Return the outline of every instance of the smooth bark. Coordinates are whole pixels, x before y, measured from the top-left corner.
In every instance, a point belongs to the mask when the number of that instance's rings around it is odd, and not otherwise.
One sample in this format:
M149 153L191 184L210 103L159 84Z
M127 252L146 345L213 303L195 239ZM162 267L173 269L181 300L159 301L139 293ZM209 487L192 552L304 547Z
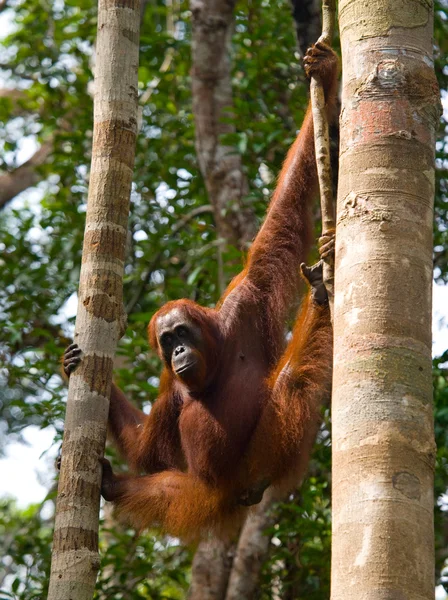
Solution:
M439 95L433 67L433 3L409 0L398 3L386 1L340 0L339 11L343 65L340 165L337 223L334 322L335 344L333 392L333 505L332 600L385 599L428 600L434 598L433 481L434 455L431 367L432 221L433 217L435 129L439 118Z
M122 287L129 207L137 128L137 81L140 11L139 0L99 0L98 29L94 103L94 134L88 203L79 290L79 300L75 331L75 341L83 351L81 364L70 378L57 504L49 595L48 600L87 600L92 597L99 563L98 548L98 521L101 475L100 459L104 451L114 354L124 326Z

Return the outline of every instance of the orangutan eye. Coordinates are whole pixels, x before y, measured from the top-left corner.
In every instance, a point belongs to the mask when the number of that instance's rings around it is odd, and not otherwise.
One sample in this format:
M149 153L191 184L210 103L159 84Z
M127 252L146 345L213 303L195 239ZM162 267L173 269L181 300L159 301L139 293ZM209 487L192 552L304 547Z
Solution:
M160 341L161 345L164 347L170 346L172 343L173 339L173 335L170 333L165 333L161 336Z
M183 326L179 326L176 330L176 332L179 338L184 338L188 336L188 332L187 328Z

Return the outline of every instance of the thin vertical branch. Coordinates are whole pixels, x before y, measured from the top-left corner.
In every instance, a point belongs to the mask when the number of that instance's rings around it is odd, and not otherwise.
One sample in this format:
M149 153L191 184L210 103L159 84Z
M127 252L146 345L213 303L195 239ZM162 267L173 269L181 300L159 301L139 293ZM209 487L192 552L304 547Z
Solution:
M335 230L334 202L333 195L332 178L330 154L330 142L328 121L325 109L325 97L322 82L316 77L312 77L310 89L314 127L315 150L321 202L322 224L322 235ZM323 0L322 7L322 33L318 41L331 45L335 23L335 0ZM324 261L324 279L329 298L331 313L333 313L334 283L334 269L333 258Z

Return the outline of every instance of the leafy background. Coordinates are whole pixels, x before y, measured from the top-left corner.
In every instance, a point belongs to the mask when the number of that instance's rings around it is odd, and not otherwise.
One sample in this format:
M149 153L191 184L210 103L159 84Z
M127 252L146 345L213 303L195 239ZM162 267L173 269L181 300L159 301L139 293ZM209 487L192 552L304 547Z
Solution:
M52 144L52 155L38 169L34 187L8 202L0 211L0 381L1 453L32 425L40 428L55 427L55 445L61 438L67 391L59 375L59 358L73 331L73 306L78 283L92 133L92 106L91 87L96 27L96 3L88 0L11 0L0 5L11 31L1 42L0 71L6 93L0 94L0 172L14 173L30 150ZM190 219L191 211L209 204L196 159L190 88L190 14L187 1L167 2L151 0L147 5L142 25L139 84L143 99L132 196L129 245L124 285L129 314L129 328L120 343L116 379L131 399L146 409L157 395L159 362L149 351L145 328L154 311L167 300L185 296L211 306L219 297L218 242L212 216L204 212ZM247 199L261 220L278 169L301 121L307 101L307 89L296 50L296 40L289 1L247 0L238 3L232 47L235 133L225 139L241 157L250 188ZM259 598L305 598L315 600L329 597L330 533L330 446L327 413L305 485L289 502L278 507L278 518L270 533L271 545L259 591ZM116 525L110 515L105 514L101 537L102 568L95 598L183 599L189 586L192 551L153 532L140 537ZM55 485L49 482L46 501L23 509L7 497L0 500L0 535L3 551L0 560L0 597L27 600L45 597L49 567ZM435 419L438 449L436 477L436 525L437 577L443 582L443 566L448 554L448 524L445 495L448 481L448 351L434 360ZM435 233L435 278L442 283L448 280L447 165L446 121L442 120L437 148L437 183ZM446 2L437 2L435 32L436 68L442 93L447 89L448 9ZM225 277L228 282L241 262L240 251L228 245L224 254ZM166 30L167 16L175 18L175 36ZM161 74L160 68L168 53L171 58L168 69ZM48 463L48 482L56 476Z

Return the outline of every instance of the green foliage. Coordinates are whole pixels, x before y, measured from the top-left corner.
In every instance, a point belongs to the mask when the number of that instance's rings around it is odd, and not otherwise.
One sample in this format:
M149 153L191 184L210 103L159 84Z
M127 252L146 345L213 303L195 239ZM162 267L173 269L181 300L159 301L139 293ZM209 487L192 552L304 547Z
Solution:
M134 532L115 526L111 529L101 528L100 548L104 550L99 578L97 582L95 599L120 600L124 598L159 600L180 600L184 598L189 585L189 568L191 560L191 553L172 539L164 539L150 532L144 536L138 536Z
M436 553L436 562L438 569L442 569L448 556L447 532L448 528L448 508L446 495L448 476L448 349L444 354L433 361L433 372L435 423L435 438L437 446L435 481L435 496L437 500L435 515Z
M39 168L40 182L34 190L14 199L0 213L0 319L0 415L7 427L7 441L31 424L43 427L53 424L61 436L66 391L59 375L59 358L73 331L73 312L66 314L77 289L87 196L92 130L91 72L96 26L96 3L84 0L10 0L7 12L15 28L1 43L0 66L9 86L21 91L20 97L0 98L0 169L13 171L23 160L26 139L43 143L54 139L52 158ZM186 296L212 306L219 296L216 230L209 212L189 219L190 212L209 203L197 163L191 110L190 73L191 26L188 0L174 2L175 37L167 31L167 9L163 0L150 0L142 23L139 83L142 101L142 128L138 139L130 220L131 237L125 276L125 300L129 309L129 327L119 346L118 383L134 401L144 407L156 397L160 364L148 348L146 324L164 301ZM222 139L241 155L251 189L245 201L253 206L261 220L278 170L301 121L308 93L297 56L289 0L246 0L238 3L232 49L235 133ZM297 498L279 508L268 561L264 569L261 597L271 599L273 587L282 598L317 600L329 596L330 534L330 454L328 417L312 462L310 475ZM129 530L102 527L101 541L102 567L95 598L175 599L186 597L191 554L172 540L151 534L137 538ZM0 538L7 541L0 564L9 574L0 587L20 600L45 597L52 523L43 517L39 506L20 511L12 502L3 501L0 513ZM438 443L436 490L441 506L436 510L438 566L442 567L448 548L444 495L448 479L447 466L448 397L444 357L435 361L436 434ZM446 122L442 119L437 150L437 182L435 239L437 276L444 280L448 278ZM442 90L447 90L448 12L444 3L437 3L435 39L438 49L436 68ZM238 271L242 258L235 248L227 247L223 259L227 282ZM260 168L273 175L270 185L262 178ZM161 65L170 57L167 70L160 72Z
M46 596L47 586L47 570L51 556L50 549L53 532L53 521L42 516L42 506L31 505L25 509L18 509L13 500L4 499L0 501L0 538L2 542L2 552L0 558L0 598L12 598L16 600L38 600ZM7 589L11 590L11 594L7 593ZM48 502L43 506L48 508Z
M435 207L434 250L435 277L444 283L448 282L448 230L447 226L448 218L448 159L448 149L447 136L448 130L446 121L448 109L445 109L445 116L441 119L436 147L436 184ZM435 69L442 95L446 99L446 92L448 88L448 68L447 64L448 46L448 12L445 2L435 2L435 31L434 35L436 44L435 63Z
M8 424L9 432L17 432L31 423L44 426L52 421L61 430L65 395L58 376L58 359L71 334L74 320L66 317L65 304L77 291L87 190L92 128L92 102L88 89L96 23L92 3L50 3L35 0L16 3L12 16L16 29L3 41L8 60L5 76L24 92L15 109L21 116L11 119L11 99L0 100L0 141L6 150L3 168L12 169L17 165L23 138L32 132L40 142L55 137L55 148L50 160L41 169L42 180L36 192L15 199L0 214L0 259L4 284L0 293L3 327L0 331L0 350L4 359L0 375L0 415ZM158 373L158 361L148 355L145 327L151 315L164 301L184 296L212 306L219 296L216 233L210 213L188 219L189 212L209 203L196 160L190 86L190 14L185 0L175 13L176 39L166 32L166 9L162 2L149 2L142 26L139 85L145 97L142 126L138 141L130 222L131 240L125 276L125 300L129 307L129 328L118 349L126 364L120 381L135 400L154 399L157 385L146 383ZM274 8L261 0L238 8L233 51L234 66L235 118L237 133L225 141L241 152L251 186L246 202L254 204L261 219L264 213L270 186L260 180L259 168L262 161L275 175L301 120L307 97L301 69L291 50L295 48L294 32L286 0ZM242 263L237 249L229 247L224 254L225 275L228 282ZM161 77L160 68L169 51L173 53L168 69ZM266 46L266 34L274 32L279 43Z
M329 414L327 409L324 421L309 468L309 473L302 486L299 494L294 494L288 502L277 506L277 522L269 533L272 540L269 559L264 567L262 585L262 600L272 599L272 590L274 586L279 598L295 600L301 598L309 600L320 600L330 597L331 527L331 492L328 478L331 468L331 449L329 441Z

